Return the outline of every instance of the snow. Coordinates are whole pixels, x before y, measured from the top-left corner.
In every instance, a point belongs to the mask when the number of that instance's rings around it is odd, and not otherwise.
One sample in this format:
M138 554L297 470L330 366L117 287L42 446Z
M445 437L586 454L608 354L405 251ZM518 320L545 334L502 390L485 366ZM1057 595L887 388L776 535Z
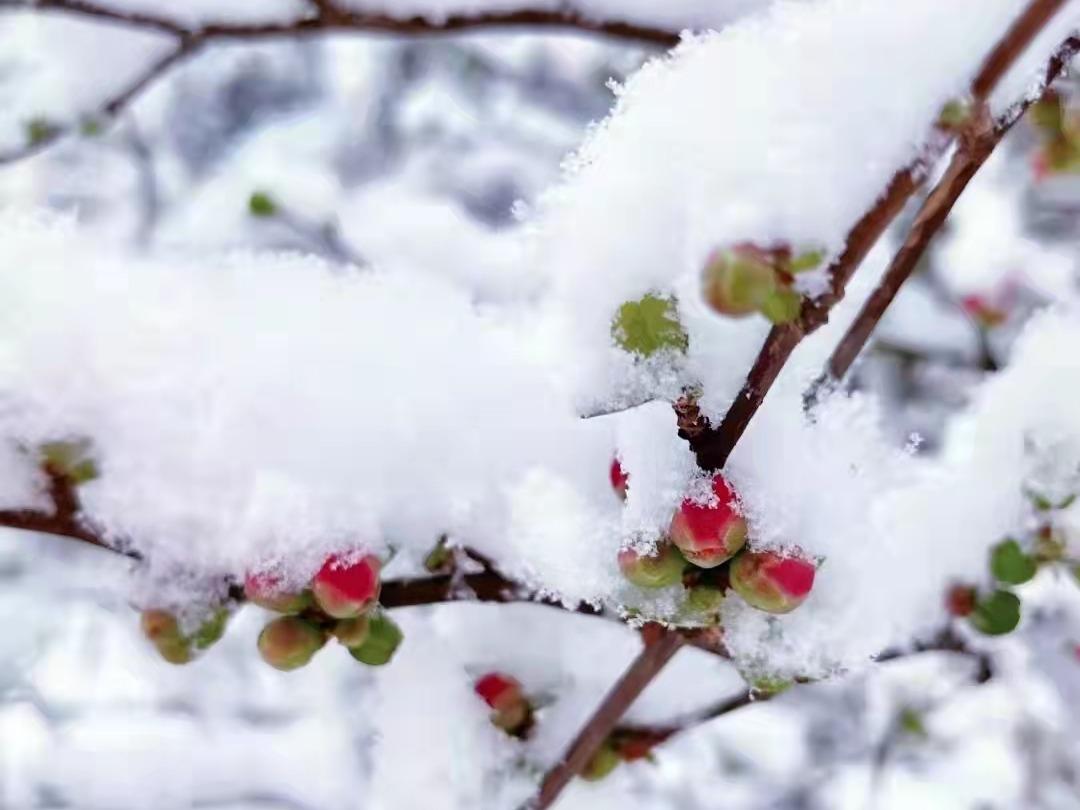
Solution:
M23 447L58 437L91 437L104 475L79 490L90 522L148 557L137 571L102 551L77 565L42 538L0 537L0 577L22 564L6 545L36 544L26 593L0 587L0 614L24 617L6 630L3 656L37 691L0 682L0 804L31 807L43 790L89 807L221 805L423 807L509 808L525 797L640 647L638 635L616 622L533 606L451 605L395 612L407 640L387 669L366 671L331 644L306 671L283 676L259 664L253 647L262 611L239 611L222 645L186 670L166 670L137 638L126 602L183 604L221 593L222 577L269 565L302 583L330 551L359 547L394 556L386 576L410 575L441 534L490 554L504 571L558 597L670 619L679 615L680 589L645 595L618 577L614 554L626 543L645 548L660 537L680 499L703 485L666 400L689 384L703 386L705 411L718 417L738 390L768 328L760 319L724 321L704 308L696 284L702 257L716 244L749 237L836 249L897 166L917 155L940 105L961 90L1018 5L998 0L884 2L600 4L581 8L674 28L764 11L652 63L620 89L617 109L568 163L562 184L536 206L521 205L521 229L477 222L460 191L515 164L515 148L543 156L520 170L526 197L549 178L548 159L574 132L553 109L523 111L505 87L475 95L435 80L411 95L399 121L415 154L398 175L354 186L342 178L343 153L372 148L358 133L379 119L382 44L359 52L332 38L313 61L304 49L215 50L146 97L133 118L152 144L174 143L222 117L214 82L262 64L319 107L278 111L194 171L166 149L157 157L167 209L154 246L136 253L126 243L131 213L19 214L29 200L130 196L103 161L43 163L5 178L0 238L0 508L45 505L40 478ZM1025 488L1033 479L1064 493L1077 489L1080 304L1072 300L1076 250L1028 238L1014 163L999 157L971 187L936 255L948 294L991 293L1011 280L1062 303L1035 317L1013 349L1006 370L966 393L972 401L948 422L940 453L917 453L918 437L898 437L896 404L869 391L831 395L807 416L801 397L884 268L895 245L876 248L827 326L799 348L727 466L756 548L796 549L821 561L812 597L793 615L772 618L728 597L722 624L736 664L684 650L630 712L631 722L662 723L744 689L739 673L834 676L943 626L942 593L952 581L986 582L988 549L1032 524ZM954 698L943 670L922 660L876 668L858 714L860 755L874 756L899 707L930 695L926 724L946 747L880 774L840 763L822 775L813 704L835 725L853 706L828 702L832 685L805 687L682 735L660 751L658 766L622 766L604 786L574 784L566 808L710 806L720 794L734 807L781 806L793 784L833 806L941 806L1027 800L1015 763L1027 722L1067 734L1066 699L1032 687L1040 660L1016 652L1039 629L1027 601L1054 608L1062 626L1039 642L1057 658L1056 681L1075 682L1073 654L1058 649L1080 617L1076 589L1048 571L1024 589L1025 624L993 686ZM649 291L675 294L691 348L675 365L637 363L610 344L613 309ZM490 668L514 673L543 705L536 735L522 743L494 731L470 684ZM970 325L913 285L890 314L887 335L974 352ZM477 45L476 53L511 71L537 58L563 59L574 81L587 85L606 56L590 39L566 38L545 44ZM77 110L66 57L31 66L35 82L0 84L12 109ZM53 18L47 29L90 65L78 93L152 53L156 38L98 62L84 57L100 39ZM1072 3L994 99L1000 110L1031 89L1040 64L1077 17ZM309 13L296 3L245 9L198 3L181 10L148 1L138 7L197 19ZM309 236L331 221L365 264L356 267L294 251L329 251ZM431 17L502 9L505 2L414 2L384 9ZM252 219L244 206L251 190L266 189L296 221ZM164 113L178 96L206 101L190 131ZM616 454L631 476L625 505L610 491L606 472ZM24 61L47 31L14 16ZM618 414L582 420L581 414L649 395L657 400ZM77 611L52 576L98 607ZM1060 518L1075 549L1080 506ZM313 92L320 70L335 76L324 96ZM458 151L432 147L435 131ZM834 694L862 688L849 677Z
M145 554L154 587L274 565L302 583L327 553L344 547L399 552L408 566L446 533L494 556L505 571L566 600L617 603L669 618L679 610L676 592L644 596L620 581L613 560L621 544L652 545L697 476L663 402L613 417L579 420L582 403L611 405L613 391L648 390L640 364L610 344L610 318L618 304L654 290L674 292L690 341L690 354L678 369L653 368L667 397L689 382L702 384L704 411L717 418L737 391L764 335L764 322L719 319L706 310L695 288L701 260L716 245L745 239L839 248L847 231L898 168L915 157L939 108L962 90L1016 9L1011 3L949 5L920 0L898 9L865 0L829 0L815 5L784 3L718 33L686 41L671 57L652 62L623 88L615 111L569 164L568 176L529 220L530 244L523 254L512 238L485 257L490 242L454 224L453 211L395 204L395 215L432 239L443 229L437 250L380 250L377 206L354 200L351 214L372 217L372 268L339 270L299 255L196 256L179 250L142 259L94 242L67 223L7 215L0 222L0 295L10 314L0 336L0 365L9 402L0 414L0 434L30 446L54 438L90 436L105 474L81 490L87 517L108 536ZM885 260L880 250L831 326L813 337L789 365L728 465L757 548L797 549L822 561L818 586L804 609L785 619L768 618L731 598L724 612L730 645L744 666L821 675L847 667L940 621L939 597L949 578L970 569L1017 519L1024 425L1014 422L986 459L957 468L915 462L883 432L879 406L868 396L833 396L808 420L802 416L802 392ZM284 165L271 193L323 199L334 193L330 174L299 189ZM607 465L617 452L631 475L630 497L623 512L606 485ZM226 235L244 208L235 197L204 209L197 197L190 214L211 223L221 210ZM869 571L908 569L934 552L933 573L884 587ZM950 510L936 503L943 479L965 488ZM934 550L942 525L959 538L947 554ZM273 142L251 145L250 165L264 166ZM991 486L995 506L967 519ZM903 75L904 94L877 92ZM1010 466L989 482L972 471ZM395 198L375 189L370 200L386 204ZM743 77L716 87L716 75Z

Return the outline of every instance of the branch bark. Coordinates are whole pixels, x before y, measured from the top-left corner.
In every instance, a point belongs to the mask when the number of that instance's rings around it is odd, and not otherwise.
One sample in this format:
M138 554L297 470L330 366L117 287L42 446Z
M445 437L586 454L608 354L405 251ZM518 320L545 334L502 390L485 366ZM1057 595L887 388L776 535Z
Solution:
M149 87L173 67L194 55L209 43L292 37L338 32L358 32L405 36L429 36L492 29L533 29L587 33L655 46L672 47L679 42L679 32L625 22L592 19L571 10L523 10L470 14L455 14L434 21L421 16L405 17L343 9L331 0L309 0L314 15L281 22L261 23L223 23L189 27L167 16L114 9L84 0L37 0L33 4L21 0L0 0L0 11L30 11L68 15L165 35L174 39L175 43L166 54L148 65L135 80L107 100L92 116L102 123L115 118ZM25 146L0 152L0 165L12 163L39 153L74 131L76 123L53 127Z
M1002 120L995 123L974 121L976 128L963 139L944 176L927 198L917 215L905 242L891 263L878 287L873 292L829 359L825 376L819 381L818 386L838 382L846 375L902 286L908 280L968 184L1014 125L1036 99L1025 100ZM1080 39L1074 37L1065 42L1051 61L1046 77L1046 89L1062 73L1069 60L1080 50Z
M647 644L635 660L609 692L588 723L583 727L561 760L546 774L537 797L526 807L532 810L543 810L551 806L571 779L582 771L630 706L685 643L677 632L665 630L652 643Z
M706 428L689 441L701 467L708 470L722 469L790 357L804 337L827 323L830 311L843 297L848 283L869 252L920 186L928 168L940 158L949 144L948 138L938 137L928 143L921 158L895 174L883 195L850 231L844 250L828 269L830 281L828 292L816 299L805 301L800 316L795 322L772 329L742 388L719 426ZM972 101L977 107L984 104L1001 79L1039 32L1068 0L1033 0L983 63L971 86Z

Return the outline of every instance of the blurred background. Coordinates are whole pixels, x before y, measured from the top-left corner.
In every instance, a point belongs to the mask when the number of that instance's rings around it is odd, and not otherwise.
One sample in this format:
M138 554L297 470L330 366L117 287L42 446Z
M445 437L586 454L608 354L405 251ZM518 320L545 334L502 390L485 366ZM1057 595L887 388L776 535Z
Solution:
M519 259L519 215L560 176L561 161L610 108L616 83L660 50L610 38L517 30L420 39L344 34L215 45L170 70L106 127L91 114L162 50L162 38L119 26L9 10L0 22L0 207L60 211L104 239L132 250L196 256L208 250L281 250L321 254L345 274L370 264L438 265L481 304L537 295L542 283ZM355 808L510 808L517 804L638 648L632 630L532 606L451 605L400 611L408 642L391 668L360 669L345 656L324 656L302 673L283 675L264 667L253 653L258 611L244 611L220 647L188 668L168 667L139 636L136 613L127 603L129 564L107 553L63 541L0 531L0 808L285 810ZM1080 588L1066 576L1047 571L1024 589L1025 623L1017 637L979 646L983 657L942 652L905 657L827 684L808 685L686 731L598 785L576 784L563 799L565 808L1080 808ZM947 418L963 406L974 385L1008 361L1011 343L1034 310L1075 292L1080 220L1080 100L1067 80L1061 84L1060 120L1023 123L972 186L913 283L904 290L855 375L854 385L878 392L887 404L897 444L935 453ZM530 688L555 696L536 740L513 744L487 728L467 683L491 666L531 672ZM661 724L739 692L742 681L725 663L688 652L650 690L630 719ZM1047 518L1054 531L1071 538L1080 517L1070 508ZM40 150L32 147L69 123L78 130Z

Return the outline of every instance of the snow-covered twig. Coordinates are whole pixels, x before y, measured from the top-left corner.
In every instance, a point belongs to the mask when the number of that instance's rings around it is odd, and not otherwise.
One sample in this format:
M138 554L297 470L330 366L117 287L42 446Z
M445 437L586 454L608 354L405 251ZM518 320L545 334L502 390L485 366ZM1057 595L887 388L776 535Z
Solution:
M741 390L719 426L704 431L691 442L699 463L705 469L717 470L722 468L790 357L803 338L827 322L831 309L843 298L847 284L870 251L925 179L927 166L936 161L948 146L947 139L937 138L926 150L920 159L898 171L877 203L857 222L848 235L845 249L829 268L829 290L817 298L805 302L800 316L794 323L773 327ZM971 86L971 100L976 106L984 103L1008 68L1012 66L1038 33L1065 4L1067 0L1034 0L985 60Z
M906 240L887 270L882 281L868 299L857 317L834 351L828 363L827 378L837 382L845 376L902 286L912 273L968 184L1022 114L1036 99L1026 100L1004 119L993 123L975 121L976 130L963 139L944 176L928 197L914 220ZM1080 50L1080 38L1073 37L1064 43L1049 65L1045 84L1047 88L1061 74L1071 58Z

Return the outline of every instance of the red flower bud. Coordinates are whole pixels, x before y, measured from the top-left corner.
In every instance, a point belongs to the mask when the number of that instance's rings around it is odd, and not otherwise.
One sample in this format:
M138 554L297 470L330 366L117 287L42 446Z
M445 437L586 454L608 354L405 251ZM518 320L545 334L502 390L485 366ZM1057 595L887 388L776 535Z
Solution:
M751 606L770 613L787 613L801 605L812 589L815 576L815 567L812 562L795 556L784 556L772 551L758 552L746 551L735 558L730 567L730 585Z
M327 615L339 619L352 618L360 615L374 606L378 599L380 588L379 578L381 566L379 559L370 554L354 562L343 562L339 556L331 555L313 580L312 589L317 604Z
M704 505L689 499L684 500L673 517L669 530L670 538L688 561L702 568L716 567L734 556L746 543L747 527L743 519L735 510L732 504L736 496L724 478L718 474L712 480L715 503Z

